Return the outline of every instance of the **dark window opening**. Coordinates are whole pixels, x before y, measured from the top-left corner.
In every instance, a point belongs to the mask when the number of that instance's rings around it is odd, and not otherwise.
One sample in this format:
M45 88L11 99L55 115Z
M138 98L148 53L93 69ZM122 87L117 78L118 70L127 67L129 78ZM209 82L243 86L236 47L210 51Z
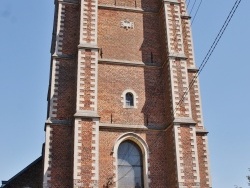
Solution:
M132 93L126 93L126 106L133 107L134 105L134 98Z

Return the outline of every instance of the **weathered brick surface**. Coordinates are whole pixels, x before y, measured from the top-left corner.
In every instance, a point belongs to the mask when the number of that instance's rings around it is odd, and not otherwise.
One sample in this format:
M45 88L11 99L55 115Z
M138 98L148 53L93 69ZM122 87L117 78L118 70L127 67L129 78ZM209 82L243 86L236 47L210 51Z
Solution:
M207 149L204 148L208 147L204 144L204 139L201 137L206 135L201 134L198 134L197 137L197 146L198 152L199 164L200 174L201 184L201 188L208 188L209 186L208 181L209 183L208 164L209 166L208 161L207 155L204 154L208 152Z
M159 131L161 132L155 132L147 131L145 139L149 147L150 151L149 161L150 165L149 169L150 173L149 177L151 181L150 183L150 187L157 187L162 188L166 187L167 179L168 174L167 173L166 168L167 170L167 161L166 163L167 158L166 147L167 147L166 138L165 132Z
M163 90L164 96L164 101L166 117L166 125L171 125L174 118L173 117L173 111L172 94L172 90L171 81L170 75L169 66L167 63L163 66L162 75Z
M185 186L189 187L187 188L192 188L192 186L195 186L194 180L195 180L193 168L193 163L194 159L192 157L192 150L191 139L190 139L192 136L190 132L190 128L187 126L181 126L181 142L183 157L184 170L184 174Z
M184 104L180 104L178 113L175 113L174 105L180 100L187 85L192 79L194 72L186 69L194 68L191 34L188 18L184 16L185 10L184 0L179 0L180 4L167 3L164 7L162 1L154 0L100 0L98 10L98 24L96 32L96 13L95 6L97 1L84 0L82 12L80 3L63 3L62 9L61 22L57 24L57 15L55 16L54 33L60 28L59 36L54 37L52 43L52 53L56 69L52 74L56 96L51 96L50 103L54 105L52 115L50 143L46 143L51 153L49 157L51 175L51 179L48 183L49 187L57 188L72 188L74 180L73 173L74 166L78 168L77 180L85 187L91 187L98 177L93 174L97 172L98 166L93 166L96 161L94 154L99 144L99 187L106 185L109 178L115 179L116 167L114 163L117 156L113 156L113 150L117 139L125 133L132 132L144 139L149 149L149 187L155 188L176 187L178 183L177 154L181 151L176 151L177 144L182 147L184 170L184 185L190 188L196 185L193 167L194 161L191 137L196 136L191 134L189 125L181 126L176 139L173 124L174 117L181 117L192 118L198 123L197 128L202 129L200 101L197 102L199 95L198 84L190 92L190 101L186 100ZM207 152L204 137L198 134L197 139L198 160L201 180L201 188L208 188L208 181ZM123 108L122 93L128 89L133 90L136 94L137 108ZM41 181L39 167L26 173L23 178L25 183L31 181L26 179L33 179L37 186L41 186ZM98 144L98 134L94 129L98 130L98 118L90 118L97 109L101 124L111 125L108 127L100 127ZM64 125L74 121L79 123L80 132L77 136L78 140L74 140L74 124ZM81 156L76 165L74 159L74 143L81 143L77 151L77 156ZM121 22L127 20L134 23L134 28L121 28ZM83 117L74 117L75 111L93 112ZM175 53L184 53L187 58L179 57L168 57L170 52ZM145 125L147 129L130 129L134 125ZM113 129L118 123L128 129ZM169 28L166 28L166 22L165 7L167 11ZM18 178L17 184L16 188L23 183ZM98 60L96 45L100 48ZM53 120L63 120L61 124ZM37 174L35 179L31 174ZM56 15L58 11L56 2ZM191 102L191 109L188 108Z
M73 131L72 126L58 125L52 125L53 130L52 133L52 141L51 146L52 146L51 167L51 180L49 183L51 186L51 188L68 188L72 187L73 183L73 166L72 168L73 160Z
M192 112L192 117L197 123L196 127L199 128L201 128L198 126L201 126L201 113L200 108L201 108L200 104L200 100L198 90L199 89L197 85L194 85L190 90L190 96ZM195 73L191 73L193 72L189 73L189 80L192 80L195 75Z
M94 108L92 106L92 96L90 95L93 95L95 91L92 89L90 89L95 87L96 86L92 83L91 82L92 78L90 77L94 77L96 73L94 69L91 66L92 62L91 61L91 55L95 55L95 52L91 52L90 50L85 50L87 51L81 52L84 56L84 61L83 61L84 66L82 72L84 69L83 77L83 81L81 85L80 86L82 89L84 94L81 98L81 102L84 106L79 109L82 110L94 110Z
M101 122L107 123L111 123L111 113L113 118L113 123L118 124L126 124L130 125L141 124L146 124L163 125L165 121L164 98L162 90L163 90L162 83L159 76L160 72L159 69L116 65L99 64L98 101L98 112L101 117ZM138 108L123 108L123 104L121 101L121 94L127 89L133 89L138 96Z
M56 117L53 119L58 119L67 120L72 119L73 114L75 113L76 95L76 76L77 63L76 59L77 55L77 48L79 41L79 6L72 4L64 4L60 6L56 2L56 10L55 14L61 13L61 21L58 25L58 15L55 16L54 25L54 35L52 43L53 44L51 53L55 56L57 64L56 69L55 75L51 75L51 78L55 77L55 82L53 87L56 87L55 93L58 93L54 96L51 96L50 103L55 103L54 109L55 111L54 113ZM58 34L56 33L59 27L61 32ZM55 50L57 47L59 54Z
M99 166L99 179L100 177L99 183L99 187L101 187L107 183L107 179L111 177L114 177L115 173L114 175L115 168L116 168L114 164L115 160L113 156L113 149L115 142L119 135L119 132L111 131L112 132L106 131L100 131L100 136L99 138L101 143L99 147L99 155L101 156L99 160L100 165Z
M71 119L75 112L76 96L76 87L75 89L76 83L76 62L73 60L66 60L60 59L59 62L59 68L58 83L58 93L59 93L57 101L57 119L61 119L65 120Z
M63 34L63 38L62 53L66 55L71 55L76 56L78 48L77 47L79 43L79 38L80 26L79 22L80 12L80 8L78 5L70 4L66 4L65 7L65 16L63 17L64 21L63 20L64 25Z
M177 167L176 158L175 140L173 126L170 126L166 131L165 135L166 137L166 149L165 151L166 159L165 163L166 161L166 187L176 187L177 185L178 180L177 179L177 172L176 165Z
M189 23L187 18L178 18L178 6L181 15L185 14L185 8L182 0L180 5L168 4L170 20L172 25L171 36L167 38L165 11L160 1L148 0L139 1L111 0L100 0L98 10L97 45L100 49L98 67L93 67L95 52L91 49L85 49L79 50L83 78L80 87L84 88L80 96L80 110L95 111L93 100L97 100L97 110L100 117L100 123L113 124L118 124L128 127L135 125L144 125L150 128L164 128L170 126L166 131L139 130L131 129L125 130L121 129L102 128L100 132L99 145L99 188L106 184L108 178L114 177L116 166L114 165L115 159L112 153L117 138L126 132L133 132L141 136L148 144L150 153L149 160L150 165L149 170L150 187L174 187L178 184L176 154L175 137L171 123L175 115L183 117L191 117L190 110L194 120L199 123L199 112L197 108L197 90L191 90L191 109L187 108L187 104L180 104L179 111L176 115L173 106L173 97L181 98L185 89L186 68L193 66L193 58ZM81 37L80 43L95 44L95 11L92 5L93 1L84 5L84 18L80 19L80 6L71 4L65 5L64 32L63 30L62 54L77 57L77 46ZM72 119L76 109L76 85L77 59L59 59L57 119ZM93 120L84 118L81 122L81 138L82 142L81 149L81 181L87 187L91 186L93 173L96 169L93 165ZM195 185L194 180L191 135L189 126L182 126L180 136L183 149L184 173L185 186L190 187ZM52 158L52 185L72 186L72 160L73 152L71 148L64 156L70 158L65 168L59 168ZM52 145L53 151L51 156L56 156L65 151L59 146L69 140L68 146L73 147L73 128L61 128L53 126ZM126 89L133 90L139 98L134 101L138 101L137 108L123 108L122 95ZM171 72L168 56L170 48L174 53L182 53L182 49L188 60L176 58L172 63L177 72ZM58 184L56 177L57 173L64 174L69 166L71 170L71 175L65 175L66 180ZM122 28L121 23L124 19L134 23L134 28ZM173 82L171 74L177 74L175 76L178 92L173 94ZM98 69L97 98L93 95L95 91L95 83L93 79L97 73ZM69 135L59 141L56 133ZM204 152L199 145L198 149L199 161ZM140 66L129 64L125 65L121 62L135 63L142 62ZM182 34L183 44L180 44L179 34L182 28ZM80 35L80 22L84 31L82 37ZM206 169L200 164L201 174ZM189 73L188 81L192 79L193 73ZM137 11L126 11L126 9L137 9ZM166 43L169 39L171 47ZM201 175L202 182L205 176Z
M92 153L92 126L93 124L92 119L82 119L81 122L81 141L82 146L80 156L81 154L81 178L84 183L84 187L91 187L92 170L95 170L93 169L92 168L92 155L95 155L93 154Z
M161 1L149 0L128 0L130 1L122 0L100 0L99 3L99 5L117 6L121 7L130 8L136 8L141 9L145 11L158 12L161 6Z
M174 158L174 154L172 148L173 148L172 144L172 137L170 137L170 141L166 143L166 139L167 139L166 135L164 131L157 131L153 132L149 131L134 131L136 134L141 136L147 143L150 149L149 161L150 165L149 169L150 173L149 178L151 180L150 187L164 188L167 184L167 180L173 178L173 183L175 180L175 174L170 170L176 168L171 168L171 165L175 167L175 163L173 162ZM107 130L103 129L100 133L100 147L99 151L100 159L100 167L99 165L100 170L99 179L100 177L99 187L101 187L107 183L107 179L111 177L115 178L115 174L116 166L114 165L115 159L113 156L114 147L115 143L119 136L125 133L121 130ZM172 174L167 174L167 172L171 172ZM169 149L166 154L167 148ZM168 162L167 159L171 159Z
M99 9L98 32L98 45L102 50L102 58L107 59L115 59L119 60L128 61L142 62L146 64L161 64L161 46L160 39L159 18L158 14L150 13L152 14L147 14L130 12L126 12L114 10ZM121 21L127 20L134 22L134 29L126 29L121 26Z

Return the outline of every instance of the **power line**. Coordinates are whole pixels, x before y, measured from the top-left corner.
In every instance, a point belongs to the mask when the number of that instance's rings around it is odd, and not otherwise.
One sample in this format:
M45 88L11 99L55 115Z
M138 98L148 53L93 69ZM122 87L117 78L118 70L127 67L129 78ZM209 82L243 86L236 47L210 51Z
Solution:
M190 16L191 15L194 7L197 1L198 0L194 0L196 1L194 2L190 12Z
M187 10L188 9L190 2L190 0L188 0L187 6Z
M183 101L190 90L200 74L204 68L211 56L215 49L217 45L224 33L227 27L235 13L238 8L238 7L241 2L241 0L236 0L235 4L234 5L226 19L226 20L221 28L214 41L206 55L201 64L196 74L195 74L188 87L183 94L182 98L180 100L177 104L173 114L174 116L178 109L178 107ZM123 176L118 179L118 180L113 183L115 183L119 181L127 175L133 168L131 167L127 173ZM196 15L202 2L202 0L201 1L195 15ZM156 142L153 142L156 144L158 142L159 136L157 136L157 138ZM190 0L188 2L189 5ZM152 148L154 148L153 146Z
M234 5L226 19L226 20L221 28L214 41L205 57L202 62L196 74L195 74L188 87L183 94L183 95L179 102L178 102L174 111L174 115L177 111L179 106L184 100L186 96L190 90L200 74L204 68L211 56L217 45L224 33L226 29L238 7L241 2L241 0L236 0L235 4Z
M203 1L204 0L201 0L199 4L197 9L196 10L195 14L192 20L191 25L192 25L195 19L198 12Z

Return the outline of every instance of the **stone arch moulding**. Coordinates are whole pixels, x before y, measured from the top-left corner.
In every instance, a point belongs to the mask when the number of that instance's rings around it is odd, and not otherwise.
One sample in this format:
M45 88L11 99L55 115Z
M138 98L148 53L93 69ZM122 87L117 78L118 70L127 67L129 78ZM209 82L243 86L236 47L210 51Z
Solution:
M121 101L123 104L123 108L137 108L138 104L138 96L134 90L130 89L125 89L127 90L124 90L121 96ZM127 93L131 93L133 96L134 106L127 106L126 103L126 95Z
M117 138L117 139L115 142L112 153L113 153L115 170L114 171L115 176L114 180L115 184L115 188L118 188L118 166L118 159L117 161L118 153L118 148L121 143L125 141L131 141L138 145L139 148L141 149L143 161L143 176L144 188L149 188L150 179L148 177L150 173L148 169L150 165L149 164L149 149L147 144L145 140L139 136L139 135L132 132L128 132L128 133L123 134Z

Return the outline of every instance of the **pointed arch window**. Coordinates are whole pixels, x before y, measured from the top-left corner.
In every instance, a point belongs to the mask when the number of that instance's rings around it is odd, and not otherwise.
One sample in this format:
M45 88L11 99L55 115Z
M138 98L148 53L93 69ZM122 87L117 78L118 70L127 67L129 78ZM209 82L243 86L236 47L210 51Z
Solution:
M133 142L131 141L124 141L119 145L118 152L118 187L121 188L128 188L132 187L137 188L142 188L144 187L143 182L143 163L142 152L139 146Z

